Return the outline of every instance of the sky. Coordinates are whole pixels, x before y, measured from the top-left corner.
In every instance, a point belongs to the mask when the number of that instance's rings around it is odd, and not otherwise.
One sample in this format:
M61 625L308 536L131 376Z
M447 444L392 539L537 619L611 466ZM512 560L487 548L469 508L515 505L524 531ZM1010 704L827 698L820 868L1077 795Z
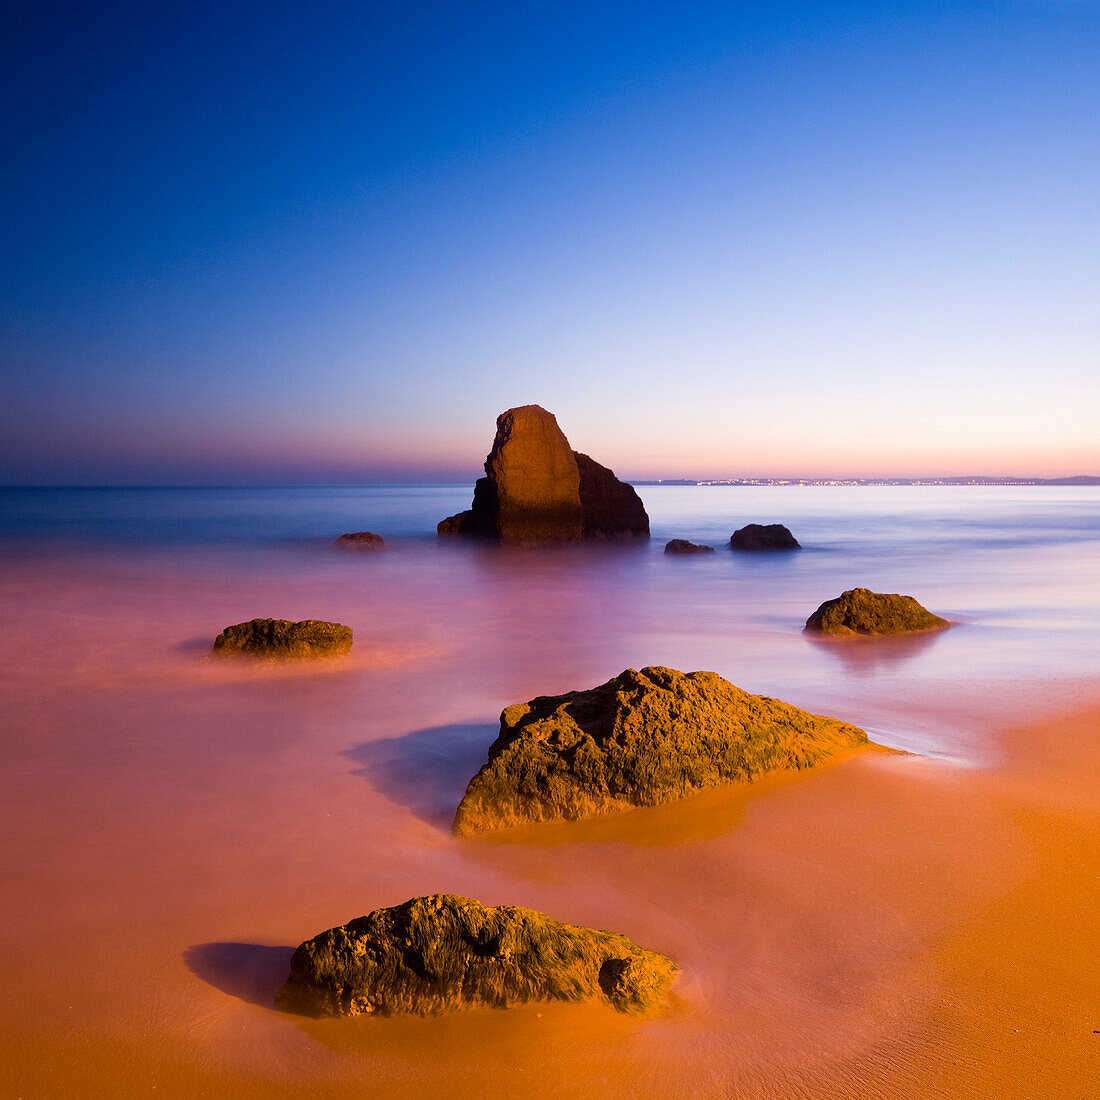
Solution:
M629 478L788 476L1100 475L1100 0L845 4L648 2L368 3L62 3L9 1L0 17L0 484L213 484L473 480L490 446L498 412L532 402L553 410L572 444Z

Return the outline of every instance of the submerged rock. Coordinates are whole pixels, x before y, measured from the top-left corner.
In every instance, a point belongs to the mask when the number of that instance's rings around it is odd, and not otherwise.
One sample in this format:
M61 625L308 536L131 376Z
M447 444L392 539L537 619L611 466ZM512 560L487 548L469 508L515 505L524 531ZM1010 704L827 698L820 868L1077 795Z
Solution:
M596 688L536 699L506 708L501 715L499 735L489 750L488 761L470 782L456 813L452 831L463 836L522 823L582 817L671 801L701 788L755 779L773 770L811 767L838 751L868 741L863 730L831 718L814 715L774 699L748 694L712 672L684 673L660 666L626 671Z
M368 915L322 933L299 946L292 957L289 978L276 997L277 1008L311 1016L391 1015L401 1013L428 1015L474 1007L502 1008L533 1001L602 999L621 1012L650 1014L664 1002L677 966L667 957L641 948L623 935L564 924L531 909L507 906L487 907L467 897L443 894L415 899Z
M714 548L708 545L691 543L689 540L679 539L674 539L666 543L664 550L665 554L679 555L714 552Z
M789 550L797 550L802 548L788 528L780 524L761 525L757 524L750 524L732 533L730 544L734 549L750 551Z
M890 635L941 629L951 625L948 621L928 611L913 597L895 594L876 593L865 588L857 588L845 592L839 597L822 603L806 622L805 631L822 633L835 636L862 635Z
M610 470L586 456L572 451L553 414L535 404L507 410L498 417L493 447L485 462L486 476L476 481L471 509L441 521L437 526L438 535L480 538L505 544L532 545L588 539L613 539L649 536L649 523L643 504L632 487L618 480Z
M582 537L587 539L649 538L649 520L642 501L633 487L617 479L611 470L582 453L574 452L580 476L579 490L582 513Z
M344 534L335 540L334 545L343 549L358 550L380 550L385 548L385 543L383 537L368 531Z
M312 658L344 655L350 651L353 639L352 629L346 625L316 620L294 621L270 619L255 619L248 622L227 627L218 636L213 645L214 652L281 658Z

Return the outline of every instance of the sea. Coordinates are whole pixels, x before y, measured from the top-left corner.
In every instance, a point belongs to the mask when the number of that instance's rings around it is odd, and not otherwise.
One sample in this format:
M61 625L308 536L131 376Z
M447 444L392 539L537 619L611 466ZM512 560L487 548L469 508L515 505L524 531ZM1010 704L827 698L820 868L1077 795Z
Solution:
M734 812L697 815L688 838L657 812L631 834L554 838L554 849L462 844L448 834L455 805L495 736L501 708L536 696L592 687L633 666L714 670L744 689L859 724L879 744L960 772L997 768L1000 730L1038 711L1070 710L1096 686L1100 645L1100 489L1093 487L639 486L653 529L649 542L510 549L436 538L436 522L470 505L471 485L0 489L0 712L3 716L0 822L7 859L0 911L5 953L5 1040L17 1063L48 1047L58 1066L108 1076L125 1062L134 1081L152 1086L158 1064L193 1082L224 1081L231 1095L320 1081L445 1079L463 1057L430 1075L424 1051L443 1033L404 1033L385 1049L292 1026L269 1006L295 944L327 927L418 894L446 891L539 908L570 921L625 929L696 960L683 997L718 1006L745 960L726 960L692 922L690 905L720 923L727 884L703 871L678 900L646 885L647 850L731 834ZM293 668L226 661L209 652L221 628L257 617L335 620L353 627L355 643L349 659ZM805 620L822 602L856 586L913 596L953 626L914 638L829 641L803 634ZM733 552L730 533L749 522L786 524L804 548L794 553ZM732 1018L711 1027L677 1049L689 1076ZM366 530L385 537L383 552L351 552L332 545L339 534ZM843 991L799 985L789 1003L845 1003ZM673 537L712 545L715 552L682 557L662 553ZM43 980L41 944L54 945L51 965L65 980Z
M223 625L256 617L333 619L352 625L360 650L397 642L446 653L465 683L445 706L461 711L461 695L490 699L484 718L522 696L592 686L627 667L653 664L716 670L748 690L803 703L818 700L870 725L891 745L978 761L990 750L946 729L918 728L895 712L897 702L963 683L985 685L1092 674L1100 648L1100 487L642 486L653 535L647 543L502 550L436 538L435 524L470 504L469 485L370 485L329 487L171 488L25 488L0 490L0 553L5 564L4 607L10 622L28 615L79 651L82 633L72 620L107 598L93 629L111 636L104 654L140 641L140 655L104 669L106 673L172 653L197 661ZM911 595L957 626L950 631L908 639L839 643L816 640L801 633L805 620L820 603L856 586ZM800 553L732 552L730 533L747 522L785 523L804 546ZM364 530L383 534L388 548L382 553L337 551L332 544L339 533ZM713 545L715 553L681 557L662 554L672 537Z

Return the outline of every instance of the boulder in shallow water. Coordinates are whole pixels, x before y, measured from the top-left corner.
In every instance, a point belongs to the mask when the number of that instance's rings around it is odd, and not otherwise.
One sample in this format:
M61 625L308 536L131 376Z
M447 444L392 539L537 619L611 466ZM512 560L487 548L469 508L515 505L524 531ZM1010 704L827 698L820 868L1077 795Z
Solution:
M501 715L499 735L489 750L488 761L471 780L456 813L452 831L464 836L527 822L579 818L671 801L705 787L753 780L774 770L811 767L837 752L867 742L865 731L835 719L814 715L774 699L748 694L713 672L684 673L660 666L627 671L596 688L536 699L506 708Z
M674 539L665 544L664 554L681 555L685 555L701 553L714 552L714 548L708 545L691 543L689 540L679 539Z
M255 619L248 622L226 627L214 642L213 651L225 654L242 654L261 657L297 659L340 656L350 652L353 639L352 629L346 625L318 620L292 621L271 619Z
M466 897L443 894L417 898L395 907L377 910L344 926L328 930L299 946L292 957L289 978L276 997L277 1008L310 1016L390 1015L404 1013L427 1015L474 1007L502 1008L534 1001L567 1001L602 1000L622 1012L650 1014L664 1003L677 966L667 957L641 948L623 935L563 924L531 909L507 906L487 907Z
M355 550L380 550L385 548L385 543L383 537L374 533L367 531L343 534L336 539L334 545L342 549Z
M892 635L941 629L951 625L948 621L928 611L913 597L896 594L880 594L864 588L857 588L845 592L837 598L822 603L806 622L805 631L835 636L868 635Z
M757 524L750 524L732 533L730 540L731 547L738 550L752 551L797 550L802 548L788 528L780 524L761 525Z

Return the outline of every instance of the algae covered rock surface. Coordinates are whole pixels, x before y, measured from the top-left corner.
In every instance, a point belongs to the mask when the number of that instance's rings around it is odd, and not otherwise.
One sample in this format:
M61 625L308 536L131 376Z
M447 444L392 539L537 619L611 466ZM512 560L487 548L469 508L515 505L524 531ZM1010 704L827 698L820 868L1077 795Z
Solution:
M643 949L623 935L564 924L532 909L507 906L487 907L467 897L443 894L413 899L392 908L380 909L304 942L293 954L288 980L276 996L277 1008L310 1016L392 1015L402 1013L429 1015L472 1007L502 1008L533 1001L581 1001L600 998L621 1012L650 1014L664 1003L677 966L666 956Z
M453 832L466 836L521 823L562 819L573 820L596 814L668 802L702 788L755 779L773 770L811 767L837 751L867 742L865 731L832 718L817 716L774 699L747 693L711 671L684 673L661 666L626 671L596 688L536 699L506 708L486 763L470 782L455 816Z
M213 651L225 654L242 654L251 656L294 659L339 656L350 652L353 639L352 628L342 624L317 620L293 621L274 619L255 619L225 628L214 641Z
M806 622L805 631L822 633L833 636L868 635L886 635L942 629L952 624L948 621L928 611L912 596L876 593L865 588L857 588L845 592L839 597L822 603Z

